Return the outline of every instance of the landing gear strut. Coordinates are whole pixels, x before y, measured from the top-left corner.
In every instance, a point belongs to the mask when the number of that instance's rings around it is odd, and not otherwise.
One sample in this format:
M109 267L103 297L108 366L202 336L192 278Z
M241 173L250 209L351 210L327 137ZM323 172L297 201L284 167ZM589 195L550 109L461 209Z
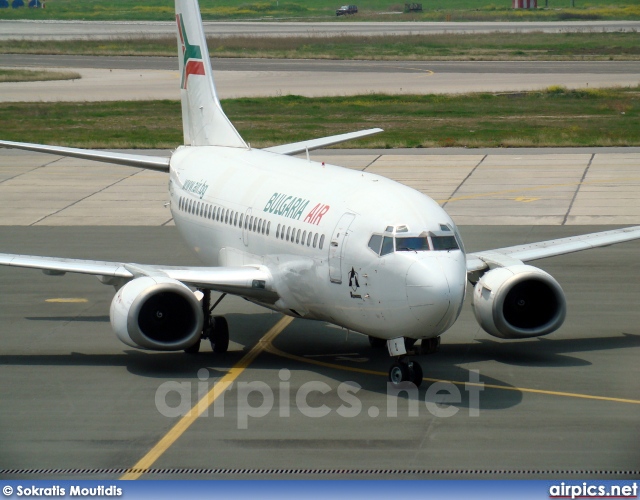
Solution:
M225 318L221 316L212 316L211 313L227 294L223 293L213 306L210 306L211 302L211 290L200 290L204 295L201 302L204 315L204 322L201 337L195 344L185 349L185 353L191 354L195 354L199 352L202 340L209 340L213 351L216 353L223 353L227 352L229 344L229 331L228 324Z

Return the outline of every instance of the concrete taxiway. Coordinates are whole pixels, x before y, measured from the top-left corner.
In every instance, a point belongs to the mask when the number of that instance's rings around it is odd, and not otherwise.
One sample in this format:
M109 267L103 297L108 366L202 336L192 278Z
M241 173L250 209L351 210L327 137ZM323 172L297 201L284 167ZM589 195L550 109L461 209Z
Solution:
M449 62L339 61L308 61L233 59L213 61L217 89L221 98L268 97L293 94L311 97L352 95L372 93L410 94L523 91L544 89L553 85L563 85L569 88L586 88L620 86L637 86L640 82L640 74L637 63L633 61L573 62L493 62L453 61ZM4 83L0 84L0 102L41 101L87 101L179 99L179 77L176 58L52 56L21 56L1 55L0 66L48 69L71 68L80 75L81 79L60 81Z
M458 224L507 225L541 225L640 224L640 148L584 148L548 150L454 150L328 150L312 152L312 159L382 175L411 186L441 203ZM145 225L172 225L166 190L167 176L163 173L15 150L0 149L0 158L0 225L51 226L86 225L96 226ZM168 151L151 151L152 155L168 155Z

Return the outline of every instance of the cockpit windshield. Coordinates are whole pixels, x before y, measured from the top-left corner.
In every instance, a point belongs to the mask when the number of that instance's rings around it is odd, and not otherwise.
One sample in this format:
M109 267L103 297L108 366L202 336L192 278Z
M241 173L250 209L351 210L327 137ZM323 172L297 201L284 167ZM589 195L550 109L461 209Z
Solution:
M395 237L396 247L396 251L429 251L430 247L428 237Z
M419 234L415 233L411 234L410 228L406 225L398 226L387 226L383 234L373 234L370 239L368 245L371 250L378 255L383 256L395 252L399 252L448 251L460 249L460 245L458 240L454 234L451 234L451 229L448 225L440 224L440 230L435 232L431 231L424 231Z

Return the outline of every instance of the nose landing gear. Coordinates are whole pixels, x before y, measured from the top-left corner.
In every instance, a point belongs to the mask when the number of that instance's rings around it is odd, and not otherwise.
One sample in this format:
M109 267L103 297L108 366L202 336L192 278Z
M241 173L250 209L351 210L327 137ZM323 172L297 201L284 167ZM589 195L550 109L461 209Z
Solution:
M412 382L417 388L421 385L423 377L423 372L420 364L414 361L406 361L400 358L397 362L393 363L389 371L389 380L393 385L398 386L404 382Z
M395 386L399 386L406 382L412 382L417 388L421 385L423 377L423 372L419 363L415 361L406 359L407 353L407 347L412 348L415 341L411 342L412 339L405 339L401 336L400 338L388 340L387 345L390 355L396 359L389 371L389 381ZM407 344L406 340L409 340L408 345Z

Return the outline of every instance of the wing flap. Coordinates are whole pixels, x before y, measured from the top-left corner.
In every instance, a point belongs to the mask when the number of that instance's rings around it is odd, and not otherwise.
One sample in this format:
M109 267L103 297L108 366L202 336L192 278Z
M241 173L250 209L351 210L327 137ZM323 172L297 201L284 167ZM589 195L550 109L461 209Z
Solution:
M630 227L552 240L497 249L488 251L476 252L467 255L467 272L479 271L490 266L484 259L495 261L494 256L498 254L514 259L525 262L571 253L594 248L602 247L633 240L640 239L640 226Z
M0 141L0 146L44 153L53 154L110 163L160 171L169 172L170 158L103 151L98 151L75 148L6 141Z
M269 152L285 155L292 155L320 148L329 146L343 142L368 136L383 132L383 129L375 128L350 133L342 134L304 141L282 145L264 149L262 150Z

